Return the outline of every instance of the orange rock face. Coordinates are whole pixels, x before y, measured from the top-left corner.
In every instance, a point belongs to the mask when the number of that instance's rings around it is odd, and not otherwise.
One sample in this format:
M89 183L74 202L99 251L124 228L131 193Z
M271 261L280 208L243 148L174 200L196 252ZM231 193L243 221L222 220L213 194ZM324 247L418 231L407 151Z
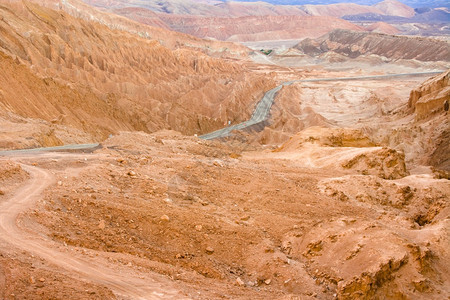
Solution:
M431 79L425 82L418 88L412 91L411 92L409 100L409 106L415 109L416 119L423 119L433 115L444 110L445 101L449 101L450 97L450 70L442 74Z
M182 39L177 49L169 49L157 41L139 37L126 31L113 30L103 25L74 18L64 12L52 10L32 3L15 3L8 9L0 10L3 21L0 25L0 30L6 34L0 35L1 61L5 71L1 74L4 86L0 100L7 109L24 117L40 118L46 120L61 119L63 124L91 132L93 138L98 140L120 130L135 130L152 131L168 127L190 134L206 132L221 126L228 120L235 120L251 113L251 105L271 83L260 76L246 71L242 64L214 58L196 50L184 48ZM210 52L229 51L226 44L217 43L223 48L214 48L213 44L207 47ZM31 108L26 103L35 103ZM114 121L109 120L114 116Z

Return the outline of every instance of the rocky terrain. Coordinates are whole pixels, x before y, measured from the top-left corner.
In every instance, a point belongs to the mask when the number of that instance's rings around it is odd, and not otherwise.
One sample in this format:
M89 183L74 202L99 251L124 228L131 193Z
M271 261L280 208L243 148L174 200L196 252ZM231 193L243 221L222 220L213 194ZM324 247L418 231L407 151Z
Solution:
M405 59L409 60L426 61L450 61L450 46L448 42L427 38L418 37L412 38L375 33L359 32L352 32L341 30L336 30L315 40L306 39L294 47L311 56L318 55L328 52L331 52L352 58L356 58L362 55L375 55L382 56L388 59L395 60Z
M229 49L227 43L209 44L206 55L199 49L186 48L181 45L173 48L161 45L159 41L140 37L127 31L113 30L103 25L75 18L62 11L56 11L30 3L19 2L0 6L0 14L3 19L0 30L5 33L0 36L0 49L4 52L0 57L3 71L1 75L5 83L0 93L1 105L8 108L9 114L13 113L23 118L33 118L48 121L42 130L23 138L30 139L22 147L39 145L46 146L53 145L59 140L75 143L80 141L77 133L57 134L66 126L73 127L90 135L88 140L104 138L121 130L140 130L148 132L164 128L171 128L186 133L202 133L221 126L225 121L243 118L242 111L247 109L247 114L251 114L251 102L255 103L266 86L270 86L271 81L266 77L246 71L240 63L214 58L217 52L233 51L233 44ZM218 102L225 106L223 110L217 110ZM50 139L36 137L52 135ZM249 49L235 45L235 49ZM30 101L35 104L34 108L29 106ZM6 137L2 140L10 143Z
M0 1L0 299L445 299L450 297L449 207L450 191L450 136L448 43L434 39L337 30L322 38L306 40L295 48L252 50L239 44L201 39L168 30L156 14L149 20L140 8L128 8L111 1L112 8L142 18L139 23L76 1L35 0L30 2ZM281 84L266 121L219 140L203 140L197 136L225 126L246 121L265 92ZM300 20L301 16L244 16L250 21ZM37 147L93 143L82 150L68 147L64 150L26 150ZM241 11L237 4L198 0L196 4L227 5ZM372 77L400 72L411 73L402 76ZM440 74L410 74L433 70Z

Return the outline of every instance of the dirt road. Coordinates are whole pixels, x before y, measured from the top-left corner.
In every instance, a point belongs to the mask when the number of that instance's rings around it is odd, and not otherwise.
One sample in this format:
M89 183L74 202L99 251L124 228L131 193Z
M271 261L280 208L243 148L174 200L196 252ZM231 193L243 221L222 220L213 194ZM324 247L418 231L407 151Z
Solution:
M144 276L129 270L122 270L116 266L113 268L97 258L91 258L81 254L72 247L62 247L46 237L32 233L30 228L22 228L18 222L18 216L23 212L32 207L35 202L40 198L42 193L46 188L55 183L55 178L49 171L36 167L21 163L21 167L30 174L30 178L11 198L0 204L0 238L11 245L41 258L70 274L77 274L81 279L110 288L119 299L180 299L184 298L171 284L167 279L160 275L149 278L148 273ZM57 154L64 157L77 158L75 154ZM20 161L19 157L15 157L14 161Z

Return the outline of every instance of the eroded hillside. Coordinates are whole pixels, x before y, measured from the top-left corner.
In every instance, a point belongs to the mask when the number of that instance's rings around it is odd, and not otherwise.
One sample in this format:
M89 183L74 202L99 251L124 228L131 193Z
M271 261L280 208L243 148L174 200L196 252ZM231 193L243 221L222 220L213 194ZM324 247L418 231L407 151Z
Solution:
M355 58L364 55L373 54L396 60L403 59L423 61L449 61L450 53L450 46L448 42L420 37L405 37L374 33L360 32L353 32L342 30L336 30L316 40L307 39L298 44L296 48L309 55L319 55L326 52L334 52L351 58Z
M201 52L185 48L169 49L155 40L146 39L125 31L113 30L100 24L77 19L61 11L55 11L27 1L10 4L2 4L0 11L2 17L0 43L4 68L3 79L7 88L3 88L1 102L11 112L24 117L37 118L85 130L96 140L101 140L119 129L151 131L164 128L170 128L189 134L206 132L218 127L228 120L239 120L251 114L251 107L271 83L270 78L248 72L243 65L232 61L213 58ZM108 121L103 117L114 115L114 121ZM23 91L12 86L27 86ZM35 89L45 93L32 93ZM35 109L28 109L32 102ZM87 108L81 111L75 107Z

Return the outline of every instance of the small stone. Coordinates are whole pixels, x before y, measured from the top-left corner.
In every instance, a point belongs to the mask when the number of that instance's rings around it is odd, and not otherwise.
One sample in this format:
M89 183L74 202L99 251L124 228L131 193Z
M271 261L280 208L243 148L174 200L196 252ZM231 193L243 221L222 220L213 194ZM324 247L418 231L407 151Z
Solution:
M41 282L45 282L45 279L41 277L39 280Z
M131 171L128 172L127 175L132 176L136 176L136 172L135 172L131 170Z
M196 231L201 231L203 227L201 226L203 225L196 225L195 228Z
M32 277L31 275L29 280L31 284L34 284L36 282L33 276Z
M105 229L106 224L105 226L105 220L101 219L103 220L100 220L98 227L98 228L102 230Z
M240 220L244 221L248 221L250 218L250 216L248 215L246 215L240 218L242 219Z
M236 279L236 283L240 286L244 286L245 284L243 280L239 277Z
M169 222L170 220L169 216L166 215L162 215L160 218L160 220L165 222Z
M207 247L206 249L206 253L209 254L210 254L214 253L214 249L211 247Z
M58 186L62 186L62 181L59 181L57 182Z
M267 285L269 285L271 283L271 279L268 279L263 282Z
M215 160L213 164L215 165L213 166L222 167L223 167L223 165L220 161L216 160Z
M181 259L183 256L182 255L178 253L179 254L176 254L175 258L177 259Z
M123 164L127 164L127 161L126 160L122 158L118 158L117 161L119 163Z

